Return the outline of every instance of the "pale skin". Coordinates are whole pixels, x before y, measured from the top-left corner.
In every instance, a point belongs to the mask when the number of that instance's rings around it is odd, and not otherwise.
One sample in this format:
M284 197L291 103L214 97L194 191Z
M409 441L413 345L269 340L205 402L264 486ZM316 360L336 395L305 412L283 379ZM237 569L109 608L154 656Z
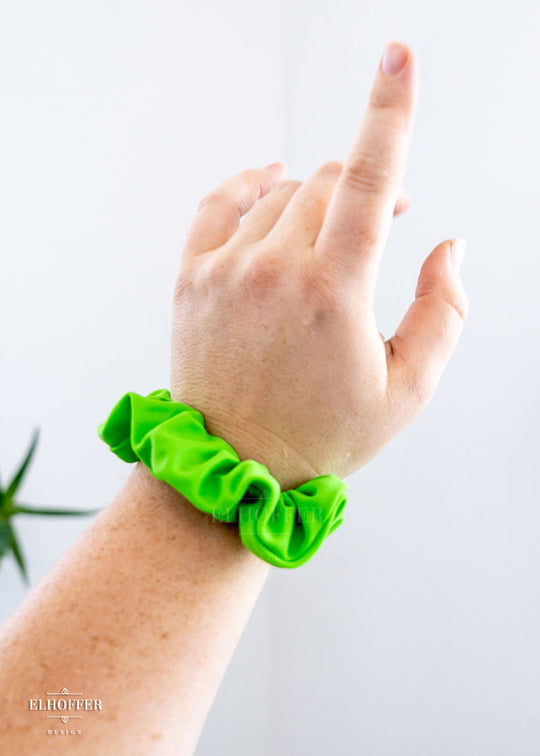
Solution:
M223 182L203 199L188 232L174 296L170 386L172 398L200 409L210 432L227 440L242 459L253 458L265 464L285 490L326 472L345 477L366 463L417 415L429 401L459 337L468 310L459 271L464 246L456 240L443 241L430 253L421 269L414 301L394 334L386 342L378 331L372 307L378 267L393 215L405 209L409 198L400 190L412 128L417 86L416 59L409 47L395 43L388 47L378 68L366 111L346 162L324 164L304 183L286 180L284 163L245 171ZM32 592L0 630L0 753L23 755L58 753L60 736L46 736L48 727L82 729L84 734L68 736L70 754L192 754L221 679L270 568L242 546L234 526L211 521L138 462L119 494ZM63 688L102 700L104 708L64 725L28 708L28 700Z

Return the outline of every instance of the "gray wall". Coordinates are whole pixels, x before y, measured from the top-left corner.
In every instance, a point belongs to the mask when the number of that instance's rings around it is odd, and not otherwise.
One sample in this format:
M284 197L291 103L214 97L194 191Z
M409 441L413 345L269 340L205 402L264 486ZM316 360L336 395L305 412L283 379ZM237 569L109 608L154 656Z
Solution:
M104 506L129 473L97 439L95 428L121 393L129 389L145 392L168 384L169 305L184 232L201 196L223 178L242 169L284 158L291 177L305 179L324 160L346 158L385 41L395 37L413 45L420 62L420 100L406 183L415 200L406 216L395 221L381 271L376 310L382 332L389 336L412 296L421 260L444 238L462 235L469 241L463 276L472 306L469 321L437 394L420 419L351 479L347 521L312 562L297 571L273 572L221 687L198 750L199 756L255 756L317 754L364 754L371 756L534 756L540 752L540 517L538 496L539 404L535 387L540 367L538 343L538 181L540 110L537 99L539 4L456 0L443 5L420 0L361 3L285 0L281 3L150 2L5 3L0 14L0 199L2 212L0 464L3 480L17 463L35 424L42 426L40 450L24 491L26 500L63 506ZM85 527L82 521L27 520L19 522L34 584ZM7 562L0 572L1 617L7 616L24 595L14 568Z

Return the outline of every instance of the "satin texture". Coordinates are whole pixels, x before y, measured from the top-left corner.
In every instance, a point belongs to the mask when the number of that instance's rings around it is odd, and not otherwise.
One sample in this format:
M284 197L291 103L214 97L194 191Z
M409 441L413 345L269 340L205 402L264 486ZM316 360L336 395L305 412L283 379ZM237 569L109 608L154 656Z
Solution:
M132 392L126 393L113 408L107 420L98 426L98 435L120 459L129 462L142 461L156 478L165 481L196 507L219 520L237 523L242 543L260 558L277 567L292 568L302 565L314 555L326 537L342 523L348 485L335 475L325 475L314 478L296 488L282 492L277 481L264 465L254 460L241 461L232 447L222 439L211 435L206 431L202 413L182 403L172 401L168 389L159 389L145 396Z

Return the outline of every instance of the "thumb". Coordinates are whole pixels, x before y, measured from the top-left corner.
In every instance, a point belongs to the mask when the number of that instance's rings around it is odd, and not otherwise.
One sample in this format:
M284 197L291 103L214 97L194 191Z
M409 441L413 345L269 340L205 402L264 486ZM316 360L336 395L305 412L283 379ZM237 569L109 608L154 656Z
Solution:
M468 304L459 272L465 249L465 240L460 239L444 241L436 247L422 265L415 294L415 299L407 311L394 336L386 342L388 373L388 394L400 403L404 403L416 414L429 400L433 394L445 367L459 339L468 311Z

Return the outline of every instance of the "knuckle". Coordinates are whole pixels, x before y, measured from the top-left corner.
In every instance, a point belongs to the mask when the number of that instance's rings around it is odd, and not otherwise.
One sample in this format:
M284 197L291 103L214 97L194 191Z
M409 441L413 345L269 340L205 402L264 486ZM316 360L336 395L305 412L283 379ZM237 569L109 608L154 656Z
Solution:
M463 325L467 317L469 308L468 300L465 295L462 294L457 296L444 296L442 297L448 309L448 312L455 315Z
M213 189L204 196L200 201L197 208L197 213L209 206L219 201L223 198L223 193L218 189Z
M322 164L318 170L320 174L333 176L341 174L343 167L343 162L337 161L328 161Z
M227 273L230 266L230 261L226 253L220 254L211 254L197 272L196 281L198 287L203 289L208 292L214 290L223 286L227 278Z
M249 257L245 264L240 269L239 276L241 288L260 294L268 292L274 289L280 277L280 266L278 261L271 253L259 251Z
M235 208L239 215L243 215L251 208L260 192L260 187L257 181L249 180L240 173L240 177L245 179L229 184L225 184L212 190L203 197L199 203L197 210L199 212L207 207L214 205L221 202L232 208Z
M260 169L246 169L237 176L232 185L236 188L236 193L249 197L254 193L259 194L261 189L262 174Z
M463 325L467 317L468 313L468 302L465 300L461 300L459 301L455 301L452 305L453 309L457 314Z
M395 175L389 160L381 150L376 152L359 152L354 156L344 174L344 181L352 189L357 192L378 195L385 191L387 187L395 182Z
M469 314L470 306L468 298L464 292L460 296L457 307L460 314L463 322L465 322Z
M409 129L410 121L410 113L409 109L396 105L395 99L388 96L387 92L376 91L371 94L369 101L369 105L375 116L378 122L378 126L388 131L405 132Z
M203 300L208 297L214 296L218 291L226 286L231 263L227 255L224 251L200 255L183 260L178 278L175 285L174 296L175 301L179 301L191 296Z
M260 179L261 171L260 169L249 168L239 172L238 177L242 180L251 183L256 182Z

